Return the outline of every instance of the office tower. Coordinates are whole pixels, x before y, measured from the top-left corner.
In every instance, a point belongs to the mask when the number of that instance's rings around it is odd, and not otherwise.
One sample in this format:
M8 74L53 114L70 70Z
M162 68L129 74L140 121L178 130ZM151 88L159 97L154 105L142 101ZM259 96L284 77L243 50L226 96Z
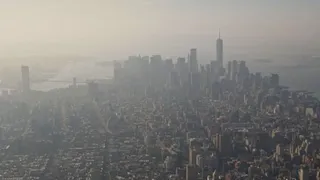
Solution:
M232 152L231 138L229 134L217 134L216 137L216 141L215 143L219 153L221 154L219 155L225 156L229 156Z
M141 59L141 71L142 77L141 79L143 80L145 84L149 84L150 79L148 78L150 78L149 75L149 56L143 56Z
M176 69L178 73L180 80L181 85L186 85L188 82L188 72L189 72L188 68L188 64L186 62L185 58L179 57L177 60Z
M184 66L186 62L185 63L185 58L181 57L178 57L177 60L176 66L175 67L176 69L179 73L183 71Z
M284 148L282 144L278 144L276 147L276 154L280 156L283 156L284 152Z
M149 64L149 56L144 56L140 59L142 59L143 62L144 60L144 64Z
M210 62L211 72L211 76L212 80L211 83L213 83L219 80L219 72L220 68L218 62L219 61L212 61Z
M161 55L153 55L152 57L151 55L150 61L150 65L155 68L156 68L162 65L162 59Z
M215 100L218 100L220 96L221 87L219 82L216 82L212 84L211 91L211 98Z
M135 74L140 70L138 64L139 66L139 60L140 62L141 58L140 56L129 56L127 62L128 70L133 71L131 72Z
M27 66L23 66L21 67L22 79L22 91L25 92L29 92L30 90L30 82L29 67Z
M307 166L304 166L300 168L299 173L299 180L309 180L309 170Z
M237 71L241 74L245 74L246 72L246 62L244 61L240 61L239 66L239 70Z
M320 180L320 169L318 169L316 173L316 180Z
M271 87L273 87L274 88L279 86L279 75L277 74L271 74L270 83Z
M170 74L170 87L172 88L176 88L180 86L180 81L179 80L178 73L176 71L172 71Z
M235 82L236 78L238 71L238 62L235 60L233 60L231 69L232 73L231 74L233 82L234 80Z
M219 31L219 37L216 42L216 57L218 58L216 58L218 62L219 66L219 68L222 68L223 66L223 41L220 36L220 29Z
M232 62L230 61L228 61L228 65L227 69L228 67L227 72L227 79L231 80L231 74L232 66Z
M197 178L197 168L193 165L187 165L186 168L186 180L196 180Z
M164 71L161 73L164 74L166 76L166 78L165 76L167 82L165 83L170 84L171 82L171 74L172 76L171 71L172 73L174 69L174 65L172 59L166 59L164 62Z
M201 179L204 179L204 159L202 155L198 154L196 157L196 165L200 168L201 172Z
M196 165L201 168L203 168L204 164L204 159L202 155L198 154L196 157Z
M190 50L189 59L189 71L192 73L196 73L198 72L198 68L197 55L197 49L194 48Z
M172 59L166 59L165 62L165 66L168 71L171 72L173 69L174 68L173 61Z
M244 61L240 61L238 65L238 71L237 69L238 74L237 78L237 82L242 83L244 80L248 75L247 71L246 62Z
M191 73L191 85L193 89L199 89L201 85L201 78L200 73Z
M195 149L191 147L189 149L189 164L192 165L196 165L196 157L197 153L196 149Z
M162 59L163 58L159 55L153 55L150 59L150 83L154 86L158 88L162 87L165 83L168 75L166 73L162 73L164 72L164 67Z
M186 62L185 63L185 58L180 57L178 58L177 59L177 63L175 65L175 69L178 73L179 75L184 71Z
M254 78L254 84L256 91L260 86L261 88L262 81L262 77L260 72L256 72Z
M286 104L287 104L287 103L289 99L289 91L287 90L282 90L280 93L280 100Z
M201 89L204 90L205 90L205 89L207 86L207 76L205 68L205 66L203 65L200 66L201 71L200 75L201 83L200 81L201 87Z
M251 165L250 166L248 169L248 178L249 180L253 180L255 175L262 173L261 172L261 171L258 167Z
M211 89L211 85L212 81L211 72L210 64L207 64L206 67L205 71L206 69L206 85L208 89Z
M203 73L205 72L205 66L204 65L200 65L200 72Z
M180 167L176 168L176 174L179 179L186 179L186 168L178 168Z

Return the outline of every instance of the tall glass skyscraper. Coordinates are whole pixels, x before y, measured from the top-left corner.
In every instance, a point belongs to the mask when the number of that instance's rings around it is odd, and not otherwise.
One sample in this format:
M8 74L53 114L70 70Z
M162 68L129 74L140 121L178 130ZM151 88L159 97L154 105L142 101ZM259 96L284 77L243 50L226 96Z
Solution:
M220 29L219 31L219 37L216 42L216 54L217 58L216 56L219 65L221 69L223 66L223 40L221 38L220 33Z

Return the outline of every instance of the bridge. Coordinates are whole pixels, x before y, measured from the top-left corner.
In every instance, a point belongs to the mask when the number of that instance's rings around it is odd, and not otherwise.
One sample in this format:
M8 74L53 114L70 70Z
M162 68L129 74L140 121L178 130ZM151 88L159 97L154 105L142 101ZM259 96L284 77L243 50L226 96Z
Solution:
M49 79L35 80L31 80L30 83L42 83L46 82L57 83L63 83L82 84L86 84L90 82L103 81L107 80L112 79L112 76L108 76L104 79L88 79L84 81L77 81L77 78L74 77L72 80L62 80L56 79L58 80L53 79Z
M69 84L75 86L78 84L87 84L91 82L98 82L99 84L99 81L103 83L101 84L104 84L103 81L110 80L114 77L110 76L106 76L106 78L102 79L90 79L79 81L78 82L76 78L74 78L70 80L62 80L56 79L58 80L52 79L46 79L34 80L30 80L30 84L39 83L43 83L47 82L54 83L60 83ZM0 81L0 92L3 91L15 91L20 88L19 87L11 86L12 85L8 85L2 84ZM107 82L106 82L107 84L109 83Z
M34 80L29 83L42 83L46 82L61 83L73 83L73 81L63 80ZM88 82L90 81L76 81L77 85L78 83L83 84Z

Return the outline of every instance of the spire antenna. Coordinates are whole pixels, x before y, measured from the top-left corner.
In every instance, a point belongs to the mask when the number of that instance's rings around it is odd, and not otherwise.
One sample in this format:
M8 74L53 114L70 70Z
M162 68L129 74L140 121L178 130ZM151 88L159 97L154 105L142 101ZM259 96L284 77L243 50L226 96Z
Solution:
M219 30L219 40L221 38L220 31L220 27Z

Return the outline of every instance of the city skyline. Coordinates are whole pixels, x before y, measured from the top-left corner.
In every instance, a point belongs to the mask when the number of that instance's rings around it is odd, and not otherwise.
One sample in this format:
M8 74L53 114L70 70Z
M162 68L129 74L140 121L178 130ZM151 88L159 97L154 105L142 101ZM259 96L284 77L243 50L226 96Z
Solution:
M119 0L0 0L0 178L4 180L55 180L115 180L257 180L320 180L320 88L319 83L320 61L320 25L317 20L320 15L320 0Z
M315 20L318 15L317 8L320 2L311 0L305 1L291 1L285 0L280 2L276 1L260 2L249 0L240 2L232 1L210 1L204 0L200 2L188 1L148 1L138 0L133 2L129 1L103 1L97 0L93 1L81 0L75 4L70 1L54 2L33 0L25 2L3 0L0 9L1 20L0 37L1 57L40 55L60 55L68 54L118 57L122 54L132 54L136 52L147 54L159 53L164 54L181 54L182 50L196 47L205 51L213 46L219 27L223 33L223 36L230 46L254 47L260 43L260 51L263 47L271 48L281 43L285 46L290 46L294 44L302 49L309 49L320 44L317 37L320 29Z

